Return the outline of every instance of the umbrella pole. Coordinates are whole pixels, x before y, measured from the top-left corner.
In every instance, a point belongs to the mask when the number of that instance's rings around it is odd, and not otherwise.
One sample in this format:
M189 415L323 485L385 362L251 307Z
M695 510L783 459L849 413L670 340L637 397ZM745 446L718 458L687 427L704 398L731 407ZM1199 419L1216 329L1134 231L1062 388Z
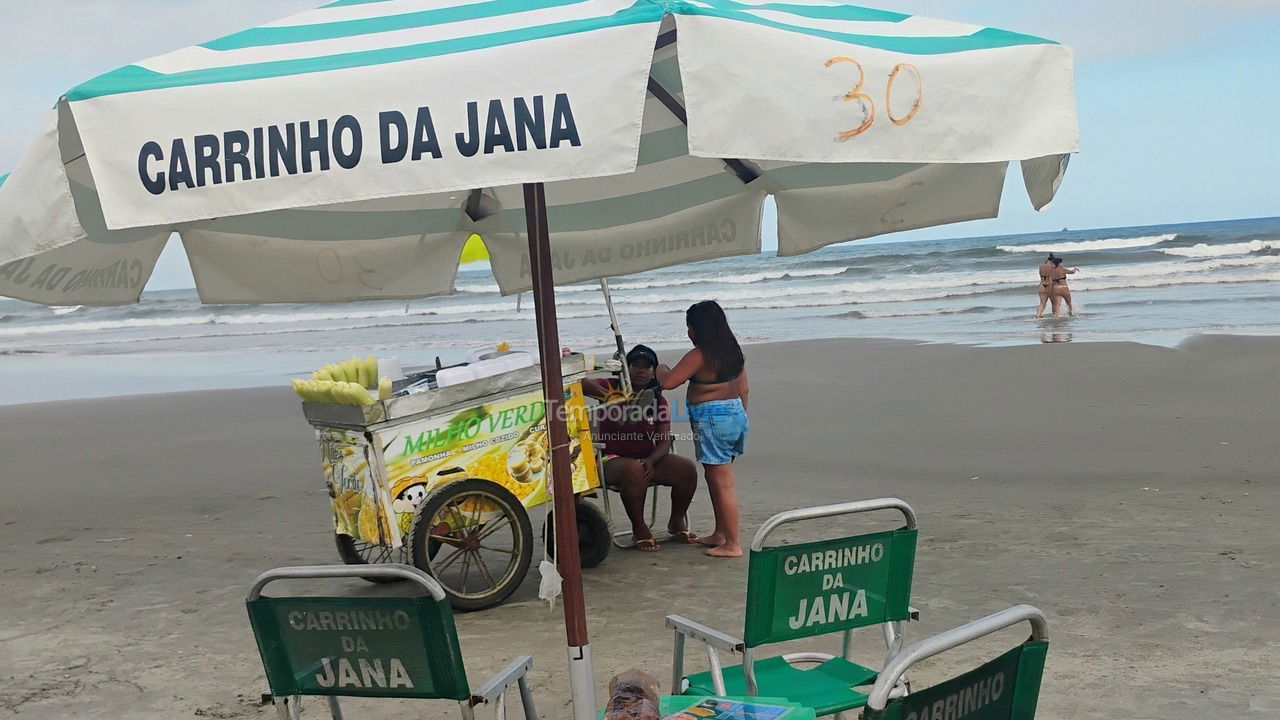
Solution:
M591 649L588 640L572 481L570 470L569 441L565 421L564 391L544 187L543 183L525 183L523 189L533 286L532 293L541 361L541 370L546 410L545 416L551 448L551 466L553 487L556 559L561 576L565 624L569 661L569 674L574 720L594 720L597 715Z
M626 364L626 352L623 338L615 311L607 278L601 278L599 282L604 300L606 304L616 345L615 357L623 364L623 370L621 374L621 383L625 394L629 397L632 391L629 374Z

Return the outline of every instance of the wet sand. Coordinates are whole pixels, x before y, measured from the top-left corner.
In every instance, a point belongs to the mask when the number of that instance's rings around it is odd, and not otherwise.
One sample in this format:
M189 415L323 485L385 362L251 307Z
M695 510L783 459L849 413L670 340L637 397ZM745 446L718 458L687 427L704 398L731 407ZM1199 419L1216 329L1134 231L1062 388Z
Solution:
M1123 343L974 348L889 341L826 341L750 347L752 435L737 470L745 536L780 509L896 494L915 506L921 529L913 602L924 613L907 638L916 639L1018 602L1036 604L1049 616L1051 644L1039 718L1280 717L1275 657L1280 654L1280 587L1275 520L1280 514L1280 375L1275 370L1280 341L1212 336L1169 349ZM0 593L8 620L0 630L0 717L41 718L275 717L256 701L265 684L242 603L247 585L260 570L279 565L336 562L315 441L287 387L98 399L0 407L5 494L0 517ZM741 627L746 561L712 561L691 547L665 545L657 555L618 551L584 577L600 691L613 673L639 664L669 684L671 638L662 628L662 616L673 611L736 633ZM522 652L535 655L534 691L544 719L568 716L561 613L538 602L536 572L523 587L501 608L456 617L473 685ZM928 662L913 677L921 685L987 659L1026 635L1021 629ZM353 702L351 717L458 717L452 702ZM843 523L849 534L896 524L889 514ZM878 663L883 648L875 631L859 635L863 659ZM711 508L701 489L693 511L694 529L709 529ZM352 580L331 586L340 593L377 594L389 591ZM706 661L690 652L692 668Z

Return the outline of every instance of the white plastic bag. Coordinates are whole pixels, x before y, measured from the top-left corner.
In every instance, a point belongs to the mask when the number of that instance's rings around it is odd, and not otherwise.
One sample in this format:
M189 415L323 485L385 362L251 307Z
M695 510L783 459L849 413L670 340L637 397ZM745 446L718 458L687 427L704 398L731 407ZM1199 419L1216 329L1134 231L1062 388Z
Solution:
M539 565L539 571L541 578L539 588L539 598L548 601L550 607L554 608L555 598L561 594L562 588L562 579L555 564L544 558Z

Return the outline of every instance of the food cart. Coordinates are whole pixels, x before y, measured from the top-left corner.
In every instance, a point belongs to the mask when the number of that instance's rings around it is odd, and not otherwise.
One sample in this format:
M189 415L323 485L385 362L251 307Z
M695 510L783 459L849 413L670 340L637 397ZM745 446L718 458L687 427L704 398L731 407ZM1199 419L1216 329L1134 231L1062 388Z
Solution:
M315 428L334 517L336 542L341 559L348 564L400 562L418 567L439 581L456 609L473 611L499 604L523 582L533 558L533 526L530 511L549 502L550 461L540 369L536 364L445 387L427 389L426 381L437 369L412 373L394 388L421 390L360 406L303 401L304 415ZM573 353L562 358L566 416L583 568L598 565L608 554L611 542L608 525L598 509L580 498L596 493L600 480L581 382L593 368L592 357ZM542 513L544 539L554 543L549 511Z

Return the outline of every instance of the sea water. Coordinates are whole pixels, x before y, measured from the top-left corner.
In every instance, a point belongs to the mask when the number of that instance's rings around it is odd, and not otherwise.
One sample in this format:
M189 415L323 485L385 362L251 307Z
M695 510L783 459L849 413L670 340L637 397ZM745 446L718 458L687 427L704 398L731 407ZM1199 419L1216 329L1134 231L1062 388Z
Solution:
M611 289L626 339L666 348L687 346L682 312L692 303L709 297L720 301L743 343L837 337L873 337L986 345L1127 340L1173 346L1192 334L1280 334L1280 218L1270 218L911 242L862 241L785 259L769 253L668 268L612 280ZM519 349L537 348L530 295L502 297L487 269L460 271L454 295L420 300L352 303L202 306L192 289L145 292L139 304L114 308L46 307L0 298L0 365L33 381L0 403L136 391L273 384L352 354L397 355L406 365L463 360L468 349L506 342ZM612 333L597 282L556 288L562 346L599 353L612 347ZM1034 319L1038 266L1051 250L1081 272L1068 278L1077 309L1076 317Z

